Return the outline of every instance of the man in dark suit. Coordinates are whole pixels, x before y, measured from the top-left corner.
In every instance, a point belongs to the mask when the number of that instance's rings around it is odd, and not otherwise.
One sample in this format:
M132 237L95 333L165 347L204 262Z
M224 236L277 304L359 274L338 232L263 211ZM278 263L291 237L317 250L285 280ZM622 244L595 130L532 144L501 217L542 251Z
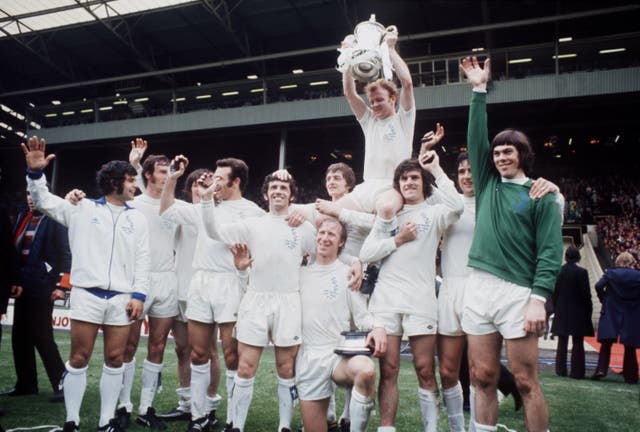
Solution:
M64 293L56 288L56 282L60 280L60 274L70 272L71 259L66 228L37 211L27 191L27 200L28 208L19 214L15 227L13 241L19 256L19 278L13 289L16 295L12 333L12 344L17 380L14 388L1 395L8 396L17 396L38 393L37 371L35 357L36 348L41 357L54 393L51 401L63 401L63 394L59 384L65 368L53 336L52 319L53 301L58 298L64 298Z
M566 264L562 267L556 282L556 287L552 298L555 314L551 330L552 333L558 336L558 341L556 355L556 374L560 376L567 376L567 353L568 337L572 335L571 368L570 377L577 379L583 379L585 375L585 363L584 336L593 336L594 332L591 320L592 304L588 274L586 270L576 264L581 258L579 251L575 246L569 246L565 253Z

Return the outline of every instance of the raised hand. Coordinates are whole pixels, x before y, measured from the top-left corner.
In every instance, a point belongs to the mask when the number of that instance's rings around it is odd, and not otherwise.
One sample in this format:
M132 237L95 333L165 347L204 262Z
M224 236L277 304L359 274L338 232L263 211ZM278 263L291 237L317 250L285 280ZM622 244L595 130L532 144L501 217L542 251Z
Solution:
M48 166L49 162L55 158L55 154L51 154L45 157L46 142L44 138L39 140L37 136L32 136L28 141L28 146L23 143L20 144L25 156L27 166L30 170L37 171L42 171Z
M432 149L444 136L445 132L444 127L440 123L436 123L436 130L427 132L422 138L421 141L420 156L427 151Z
M397 27L392 25L386 28L386 32L384 36L384 40L390 48L394 48L397 42L398 38L398 32Z
M216 185L213 173L203 173L197 181L198 190L203 200L213 200L216 189Z
M291 180L292 178L291 174L285 169L280 169L273 172L272 175L276 178L281 181L287 182Z
M189 160L183 155L181 154L174 157L170 164L170 171L169 178L176 179L182 176L185 172L186 168L189 164Z
M131 141L131 150L129 154L129 162L134 168L138 169L143 156L147 149L148 145L147 141L141 138L137 138Z
M486 90L486 85L490 78L490 59L486 59L484 63L484 69L480 64L475 56L471 57L467 57L463 59L460 65L460 70L467 78L472 85L474 89L479 89Z

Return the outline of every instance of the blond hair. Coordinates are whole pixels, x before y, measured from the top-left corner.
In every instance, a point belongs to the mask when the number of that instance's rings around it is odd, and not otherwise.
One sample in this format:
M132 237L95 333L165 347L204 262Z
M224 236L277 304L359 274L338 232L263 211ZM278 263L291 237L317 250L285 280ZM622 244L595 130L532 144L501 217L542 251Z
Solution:
M397 87L395 83L381 78L366 85L364 90L367 95L379 89L380 88L385 90L389 93L389 97L397 97L398 93Z
M633 265L636 261L632 255L628 252L627 253L626 251L621 253L616 257L615 264L616 267L629 267Z

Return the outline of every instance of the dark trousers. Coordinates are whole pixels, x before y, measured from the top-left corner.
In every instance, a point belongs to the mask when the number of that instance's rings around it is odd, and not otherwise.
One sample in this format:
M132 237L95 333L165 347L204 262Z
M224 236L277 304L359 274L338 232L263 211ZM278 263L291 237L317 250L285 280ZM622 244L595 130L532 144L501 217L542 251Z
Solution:
M15 389L21 392L29 393L38 391L38 385L35 352L36 348L39 353L43 363L53 390L58 390L58 385L64 371L65 367L54 339L52 321L53 304L48 300L22 297L15 300L14 308L14 321L12 331L12 346L17 379Z
M571 366L570 377L577 379L583 379L585 375L585 361L584 340L583 336L572 336ZM556 354L556 374L560 376L567 376L567 360L568 340L569 336L563 336L557 335L558 339Z
M634 384L638 382L638 376L639 370L635 347L624 345L623 370L623 375L625 382ZM608 339L600 341L601 345L596 372L601 372L606 375L608 371L610 361L611 349L612 345L618 340L615 339Z

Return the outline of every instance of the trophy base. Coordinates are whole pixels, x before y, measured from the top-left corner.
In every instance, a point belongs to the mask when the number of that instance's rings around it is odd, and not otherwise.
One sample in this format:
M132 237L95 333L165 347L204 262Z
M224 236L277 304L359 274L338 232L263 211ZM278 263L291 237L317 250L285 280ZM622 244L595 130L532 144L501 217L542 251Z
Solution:
M356 331L346 331L341 333L344 338L341 345L335 348L334 352L339 355L346 356L351 356L362 355L371 356L373 352L371 348L365 345L368 332Z

